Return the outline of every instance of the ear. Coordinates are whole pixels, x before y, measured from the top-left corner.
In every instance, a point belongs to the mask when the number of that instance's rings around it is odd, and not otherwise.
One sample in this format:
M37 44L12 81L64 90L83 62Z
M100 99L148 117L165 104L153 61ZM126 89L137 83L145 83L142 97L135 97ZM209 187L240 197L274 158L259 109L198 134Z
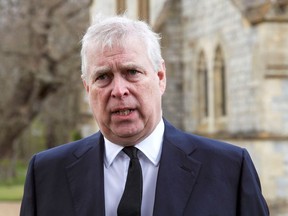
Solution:
M162 94L164 94L166 87L166 69L164 59L161 64L161 66L157 73L159 80L159 86Z
M87 93L89 93L89 89L90 91L89 86L87 83L86 78L83 74L81 75L82 81L82 82Z

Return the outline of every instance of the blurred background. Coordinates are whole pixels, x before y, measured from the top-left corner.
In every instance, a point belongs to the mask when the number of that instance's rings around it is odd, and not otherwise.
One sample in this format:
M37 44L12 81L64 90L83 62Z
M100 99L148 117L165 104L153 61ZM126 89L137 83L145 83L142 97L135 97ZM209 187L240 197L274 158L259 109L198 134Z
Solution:
M272 216L288 216L288 21L288 0L80 0L0 0L0 132L0 216L19 215L19 208L27 166L31 156L37 152L84 137L98 130L93 118L82 86L80 66L80 40L95 14L110 15L125 13L128 17L147 21L157 33L162 33L162 54L166 63L168 82L167 89L163 99L163 115L176 126L186 131L226 141L247 148L256 166L262 185L263 193L269 205Z

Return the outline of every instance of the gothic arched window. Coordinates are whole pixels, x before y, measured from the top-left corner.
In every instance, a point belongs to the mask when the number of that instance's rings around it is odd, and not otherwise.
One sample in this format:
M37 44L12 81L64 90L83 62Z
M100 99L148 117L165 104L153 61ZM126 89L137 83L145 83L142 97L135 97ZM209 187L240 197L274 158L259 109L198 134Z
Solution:
M203 51L201 51L199 55L199 57L197 65L197 88L198 98L197 96L198 102L198 113L200 121L203 119L207 118L209 114L208 105L208 73L205 55Z
M215 55L214 70L214 107L215 117L216 119L227 115L226 93L226 78L225 63L223 57L222 49L218 46L216 49Z
M148 24L149 22L149 20L150 16L149 18L150 13L149 6L149 0L139 0L138 3L138 15L140 20L143 20L147 22Z
M116 3L116 11L117 9L116 13L119 14L117 15L125 13L126 9L127 9L126 6L126 0L117 0Z

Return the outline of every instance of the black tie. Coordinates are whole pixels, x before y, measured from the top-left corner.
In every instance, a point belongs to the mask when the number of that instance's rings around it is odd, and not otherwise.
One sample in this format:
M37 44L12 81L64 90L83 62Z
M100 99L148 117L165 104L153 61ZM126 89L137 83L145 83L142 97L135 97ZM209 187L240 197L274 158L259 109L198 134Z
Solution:
M140 216L141 214L142 189L142 173L141 166L139 160L137 156L138 149L134 147L127 147L123 148L123 150L130 158L129 170L128 171L127 178L124 191L118 207L117 212L118 216Z

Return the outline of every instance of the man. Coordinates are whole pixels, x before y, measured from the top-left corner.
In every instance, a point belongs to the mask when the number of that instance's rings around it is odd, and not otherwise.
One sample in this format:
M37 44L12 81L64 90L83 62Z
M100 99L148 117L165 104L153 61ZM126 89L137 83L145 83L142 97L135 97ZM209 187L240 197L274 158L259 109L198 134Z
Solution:
M88 30L83 39L82 52L82 77L92 111L100 129L97 133L84 139L36 154L31 160L27 176L21 210L21 216L114 216L118 215L167 216L212 216L267 216L269 212L261 192L260 183L254 166L246 150L232 145L182 132L162 118L161 99L166 87L165 65L160 52L159 37L143 22L130 20L123 17L112 17L96 21Z

